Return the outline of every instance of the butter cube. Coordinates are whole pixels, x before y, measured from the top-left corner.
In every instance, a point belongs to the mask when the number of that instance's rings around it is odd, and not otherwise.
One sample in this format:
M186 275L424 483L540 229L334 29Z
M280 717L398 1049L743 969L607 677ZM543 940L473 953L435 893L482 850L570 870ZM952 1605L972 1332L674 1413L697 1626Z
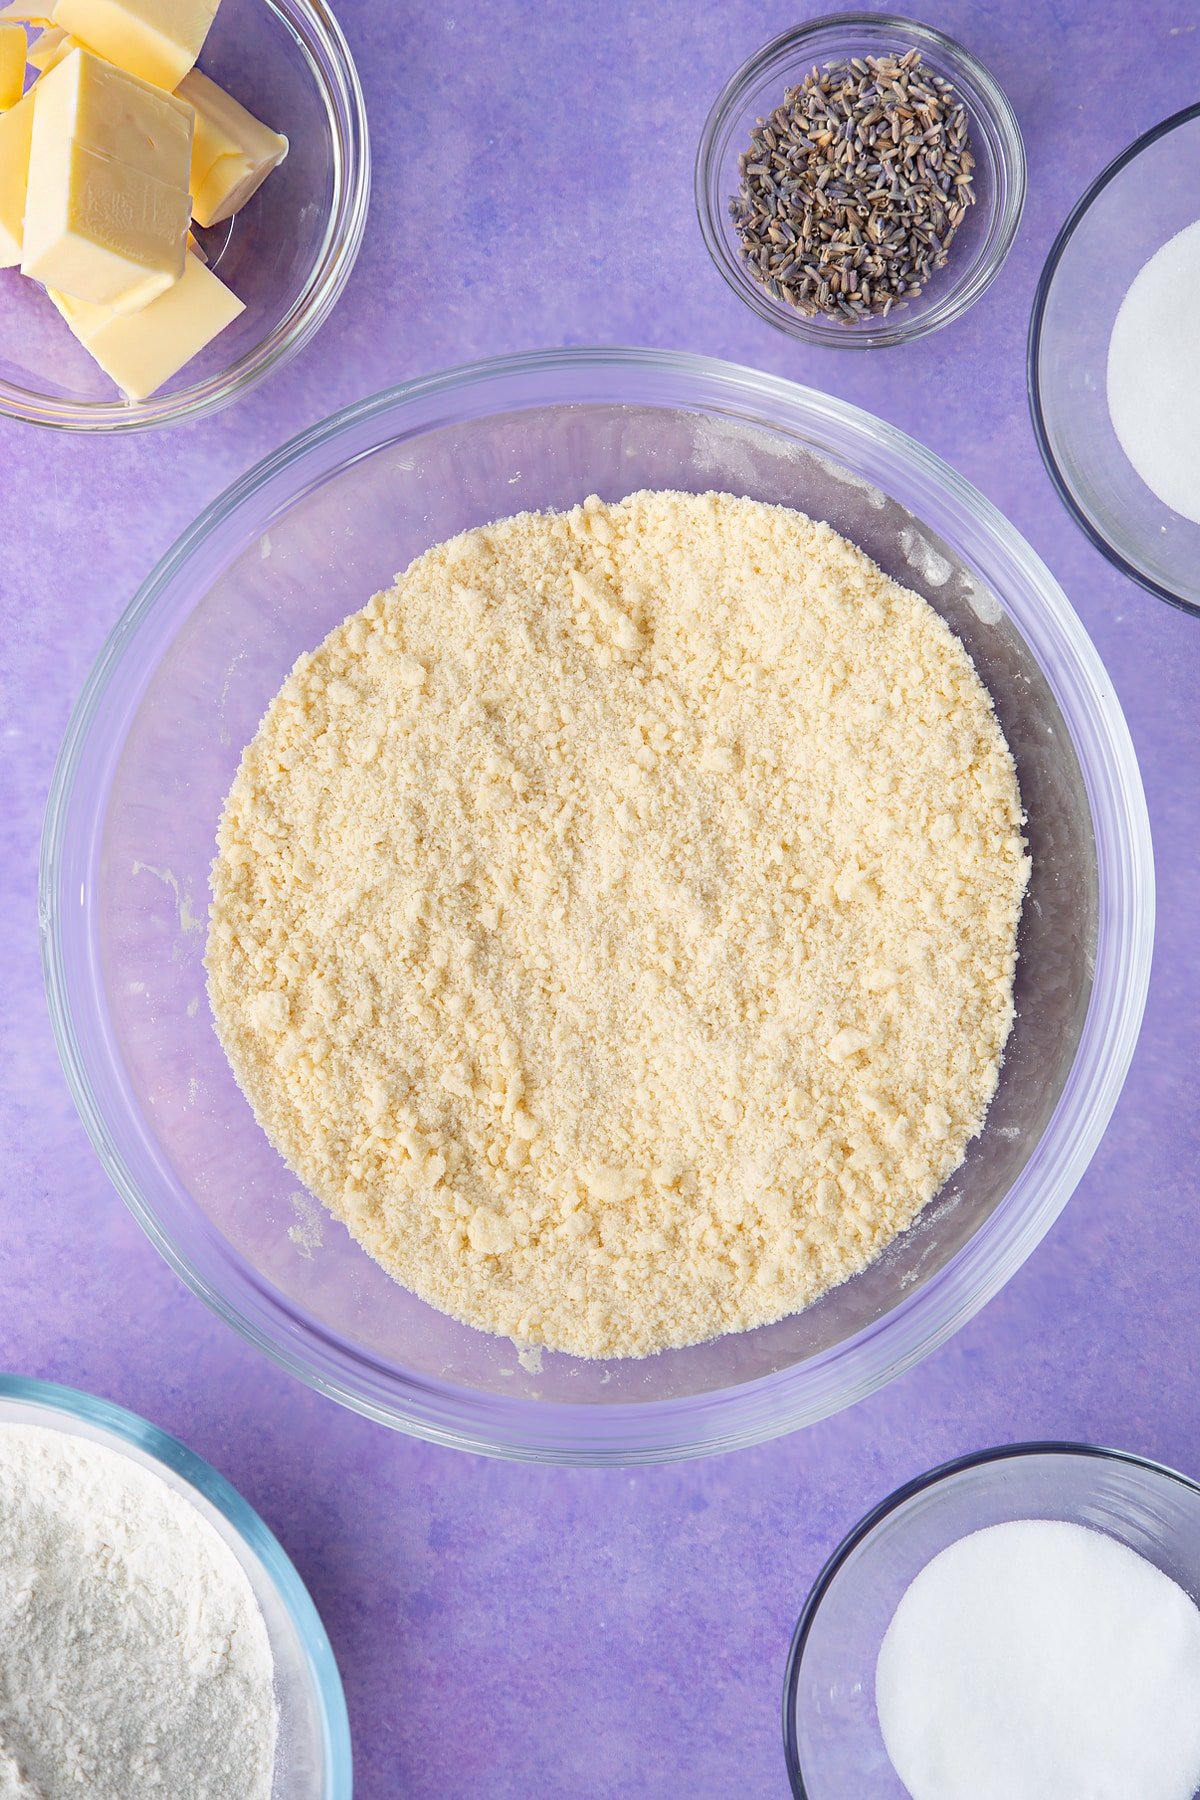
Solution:
M15 107L0 115L0 268L16 266L21 261L23 245L23 220L25 209L34 106L34 92L32 89Z
M44 28L50 24L48 8L33 8L21 3L21 0L10 0L10 3L0 8L0 23L16 23Z
M56 0L52 21L93 50L141 78L172 92L194 65L214 19L220 0Z
M38 84L37 130L58 129L86 148L138 169L170 185L188 189L193 135L193 114L188 104L80 47Z
M194 255L187 256L184 277L134 316L122 315L110 308L94 306L48 289L51 298L80 342L131 401L148 398L195 356L244 310L243 303Z
M0 23L0 112L14 108L23 96L27 45L26 32L21 24Z
M193 116L190 106L80 48L40 79L33 90L35 100L21 272L79 298L125 311L138 310L183 275L191 207L188 192Z
M247 203L268 175L283 161L289 149L287 138L271 130L203 73L193 69L178 86L178 97L193 106L196 117L191 170L192 215L200 226L207 227L230 218Z
M46 163L37 157L37 115L35 110L21 272L47 284L58 285L81 298L134 313L180 278L190 214L188 195L137 170L70 142L56 159L52 182L55 198L47 205Z
M52 288L45 288L46 294L62 317L73 329L76 321L81 318L88 309L89 303L77 301L72 297Z
M27 56L28 63L44 74L51 70L77 47L76 41L59 27L46 27L29 46Z

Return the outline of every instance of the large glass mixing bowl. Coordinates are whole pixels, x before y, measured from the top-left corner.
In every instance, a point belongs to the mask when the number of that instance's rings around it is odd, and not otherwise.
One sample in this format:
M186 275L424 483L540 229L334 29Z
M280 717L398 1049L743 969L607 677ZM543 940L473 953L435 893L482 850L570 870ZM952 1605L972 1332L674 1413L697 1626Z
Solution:
M785 381L694 356L631 350L565 350L498 360L416 381L345 411L274 454L207 510L152 574L102 651L70 724L52 786L43 845L41 921L49 1005L72 1092L106 1169L149 1235L188 1284L243 1334L318 1388L384 1422L438 1441L515 1457L589 1463L650 1461L732 1448L807 1424L864 1396L927 1354L987 1301L1027 1256L1066 1202L1102 1135L1133 1053L1146 993L1152 944L1153 870L1147 815L1131 741L1103 667L1063 594L1030 548L978 493L926 450L866 413ZM219 810L244 746L293 661L433 541L521 508L567 507L592 492L614 499L642 487L731 490L824 517L932 603L962 637L993 696L1020 772L1034 869L1021 931L1016 1022L988 1123L948 1186L876 1264L802 1313L771 1326L643 1360L603 1363L529 1352L451 1321L394 1284L301 1188L266 1141L235 1084L209 1018L202 964L208 876Z

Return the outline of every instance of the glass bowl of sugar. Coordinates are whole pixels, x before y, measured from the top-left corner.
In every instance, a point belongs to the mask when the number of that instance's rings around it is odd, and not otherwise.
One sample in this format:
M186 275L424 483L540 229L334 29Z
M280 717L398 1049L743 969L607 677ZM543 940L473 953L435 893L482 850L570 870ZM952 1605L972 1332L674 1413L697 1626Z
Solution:
M1023 1800L1077 1793L1139 1796L1139 1800L1191 1800L1200 1783L1200 1486L1183 1475L1129 1453L1076 1444L1030 1443L987 1450L938 1468L897 1490L853 1529L819 1576L794 1633L784 1685L783 1736L791 1787L798 1800L841 1800L846 1794L870 1794L873 1800L983 1800L1020 1793Z
M1193 105L1162 122L1132 144L1092 184L1067 219L1049 255L1035 298L1028 347L1028 382L1034 428L1046 466L1069 512L1096 546L1123 572L1161 599L1188 612L1200 613L1200 337L1194 327L1194 296L1200 272L1200 105Z

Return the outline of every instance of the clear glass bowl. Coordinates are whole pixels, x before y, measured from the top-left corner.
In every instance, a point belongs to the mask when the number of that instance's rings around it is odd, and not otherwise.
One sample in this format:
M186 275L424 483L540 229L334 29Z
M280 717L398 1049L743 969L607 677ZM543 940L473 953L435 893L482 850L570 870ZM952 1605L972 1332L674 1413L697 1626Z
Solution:
M788 1771L795 1800L844 1800L851 1795L878 1800L907 1800L907 1791L893 1770L880 1733L875 1706L875 1667L882 1639L907 1586L936 1555L967 1534L998 1524L1028 1518L1061 1520L1103 1530L1157 1566L1200 1602L1200 1486L1170 1469L1130 1454L1088 1446L1053 1442L1014 1445L988 1450L940 1467L899 1489L856 1526L826 1565L806 1603L792 1641L784 1684L783 1729Z
M1016 235L1024 202L1027 169L1019 125L1007 96L986 67L954 40L930 26L897 16L855 12L819 17L774 39L734 73L713 105L701 135L695 170L695 198L702 234L715 263L732 290L765 321L804 341L842 349L876 349L926 335L959 317L993 282ZM805 317L787 302L776 298L749 272L728 207L740 184L738 161L757 122L779 106L786 92L814 68L854 57L901 55L916 46L927 68L951 81L966 109L975 161L975 203L968 211L951 246L946 266L932 274L923 293L882 317L854 323Z
M814 1421L872 1391L944 1340L1009 1278L1064 1205L1102 1134L1131 1058L1146 994L1152 940L1153 870L1146 810L1130 738L1103 668L1060 588L1011 526L941 461L883 422L827 396L723 362L653 351L567 350L502 359L415 381L341 413L268 458L205 512L151 576L102 651L71 721L54 778L43 842L41 925L49 1004L70 1086L105 1167L145 1229L185 1280L240 1331L313 1385L385 1422L439 1441L516 1457L589 1463L651 1461L735 1447ZM435 540L523 508L567 507L592 492L613 499L640 488L725 489L806 509L858 541L887 571L923 591L966 642L995 700L1019 767L1035 869L1022 927L1016 1025L986 1127L948 1187L875 1265L801 1314L766 1328L642 1360L603 1363L529 1352L451 1321L396 1285L303 1193L259 1130L231 1075L209 1018L202 963L208 880L217 817L243 748L293 661Z
M64 1386L0 1373L0 1423L30 1425L56 1430L96 1442L149 1470L194 1506L237 1558L254 1591L266 1623L275 1667L275 1685L280 1717L273 1794L280 1800L350 1800L352 1789L351 1741L343 1690L329 1640L308 1592L281 1546L249 1504L203 1459L144 1419L105 1400Z
M1046 467L1068 511L1102 553L1128 576L1165 601L1193 614L1200 614L1200 527L1159 500L1132 467L1112 427L1107 404L1108 345L1119 306L1140 268L1171 237L1200 218L1200 107L1198 103L1160 123L1119 155L1082 196L1062 228L1047 259L1035 297L1028 345L1028 382L1034 430Z
M200 60L200 67L289 140L289 156L234 220L196 233L216 274L244 301L245 311L156 395L131 404L78 343L38 285L11 269L0 270L0 415L60 429L97 432L127 431L196 420L230 405L297 353L322 325L345 287L361 245L370 197L370 155L363 93L345 38L325 0L223 0Z

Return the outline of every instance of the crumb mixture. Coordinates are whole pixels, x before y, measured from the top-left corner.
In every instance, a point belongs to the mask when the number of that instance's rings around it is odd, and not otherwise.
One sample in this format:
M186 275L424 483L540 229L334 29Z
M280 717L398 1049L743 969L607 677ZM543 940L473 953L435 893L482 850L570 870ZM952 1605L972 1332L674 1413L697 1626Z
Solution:
M896 584L832 529L792 511L726 495L640 492L613 506L593 499L565 514L523 514L437 545L296 665L244 755L220 824L207 959L213 1013L232 1066L265 1131L298 1175L384 1268L435 1306L474 1326L584 1356L640 1355L777 1320L858 1271L912 1220L959 1163L991 1100L1011 1019L1017 923L1028 870L1015 765L966 650L923 599Z

